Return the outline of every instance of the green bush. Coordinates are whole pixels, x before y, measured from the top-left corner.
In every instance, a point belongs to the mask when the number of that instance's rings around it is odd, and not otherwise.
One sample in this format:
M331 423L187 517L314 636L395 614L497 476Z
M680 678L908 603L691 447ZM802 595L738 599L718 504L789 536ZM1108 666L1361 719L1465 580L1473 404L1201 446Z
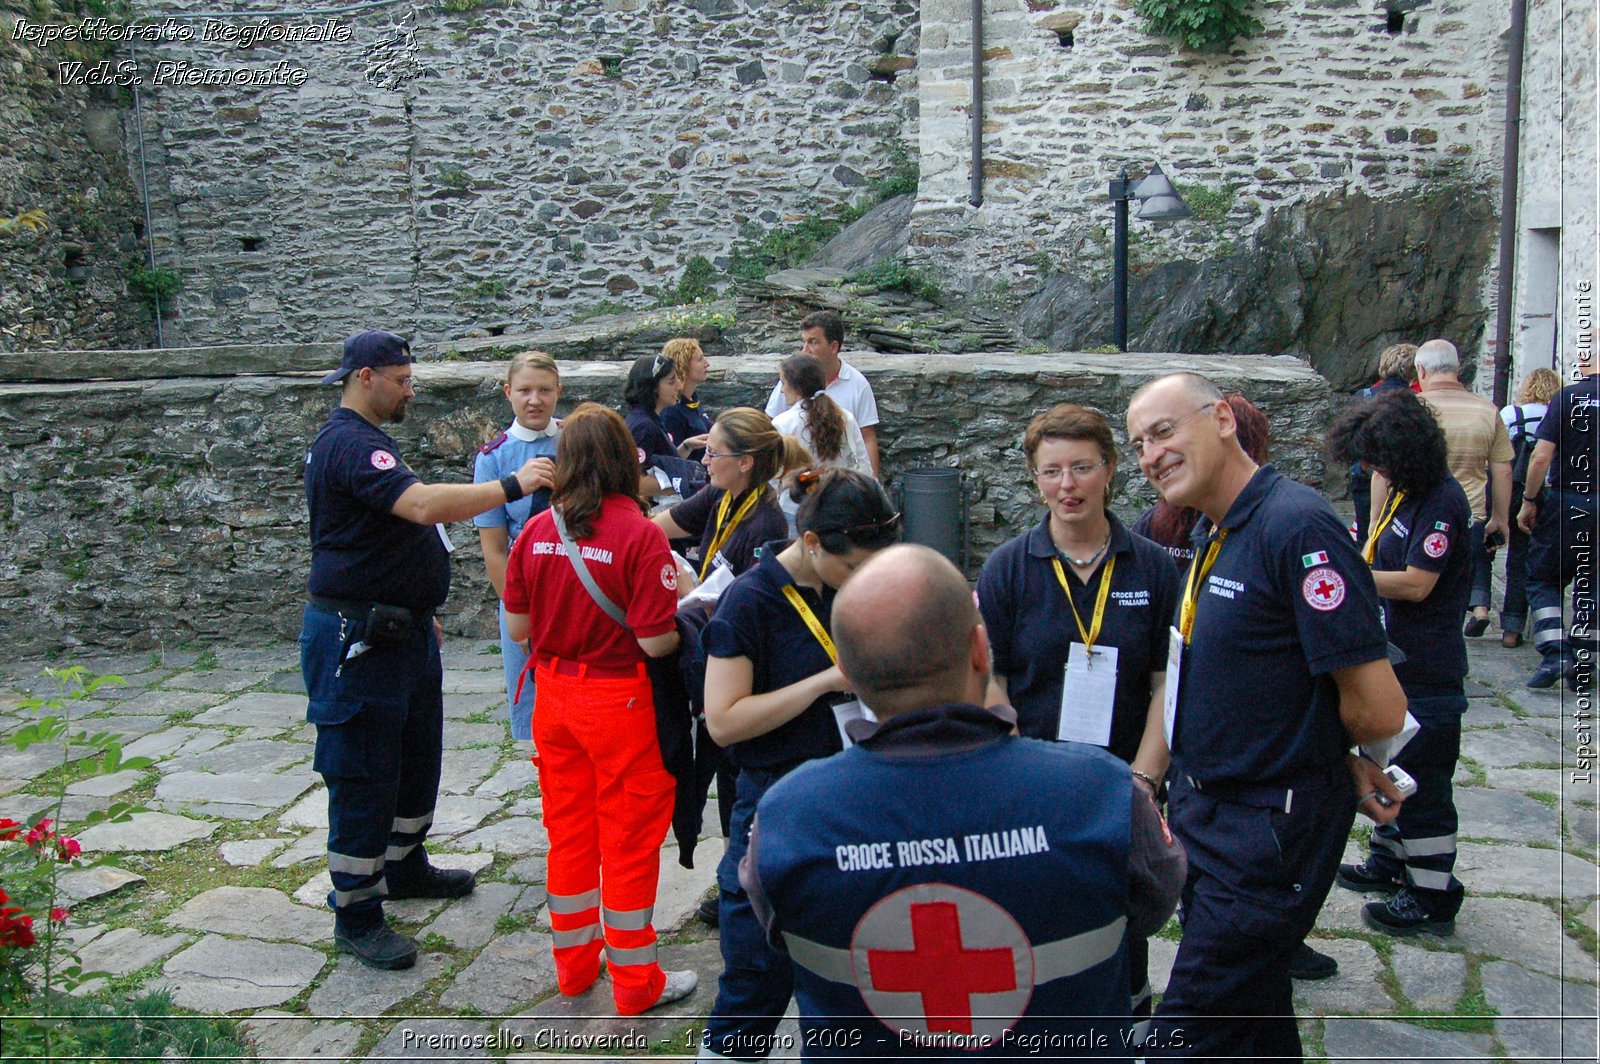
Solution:
M1236 197L1236 186L1227 184L1215 189L1202 185L1178 184L1178 191L1190 208L1193 217L1198 220L1219 223L1225 220L1233 207Z
M717 291L714 284L717 272L712 263L703 256L696 255L690 258L676 286L656 292L659 306L673 306L717 299Z
M6 1059L73 1060L102 1059L126 1060L137 1059L177 1062L251 1059L253 1054L239 1033L237 1020L174 1014L169 992L159 991L132 998L108 993L69 1000L61 1009L73 1019L8 1016L0 1017L0 1041L4 1046Z
M174 270L163 268L152 268L134 263L129 269L127 282L130 292L151 309L159 311L171 307L173 298L183 287L182 277Z
M1148 33L1177 38L1187 48L1197 51L1226 51L1237 37L1252 37L1264 29L1262 23L1251 13L1255 0L1136 0L1136 11L1148 21Z
M880 291L899 291L930 302L937 301L943 294L943 289L929 272L907 263L903 258L895 257L882 260L865 270L849 275L846 279L847 283Z

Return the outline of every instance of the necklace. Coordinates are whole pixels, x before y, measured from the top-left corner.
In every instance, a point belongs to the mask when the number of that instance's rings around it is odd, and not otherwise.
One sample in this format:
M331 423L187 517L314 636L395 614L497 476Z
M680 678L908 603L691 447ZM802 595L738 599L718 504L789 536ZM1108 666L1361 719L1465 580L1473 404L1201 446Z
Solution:
M1079 568L1086 568L1094 564L1108 548L1111 536L1108 530L1107 538L1097 550L1086 559L1078 559L1074 558L1064 550L1058 548L1063 557L1073 566Z

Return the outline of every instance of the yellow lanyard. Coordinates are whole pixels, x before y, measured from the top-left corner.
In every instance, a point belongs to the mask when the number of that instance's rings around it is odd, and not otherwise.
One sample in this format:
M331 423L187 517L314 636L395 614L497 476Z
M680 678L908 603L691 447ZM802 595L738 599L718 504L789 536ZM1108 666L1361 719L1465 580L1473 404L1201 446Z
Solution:
M833 664L837 665L839 660L836 648L828 633L793 584L786 584L783 588L784 594L827 654Z
M1096 596L1091 625L1086 631L1073 599L1063 568L1058 558L1052 558L1052 563L1057 577L1065 594L1085 646L1091 652L1101 630L1105 607L1109 593L1115 557L1110 555L1106 560L1101 572L1100 584Z
M726 542L733 531L754 507L759 500L765 487L763 485L750 493L730 520L725 520L733 498L732 492L726 492L719 504L714 535L705 552L699 576L700 580L704 580L717 553Z
M1181 605L1179 627L1185 646L1190 643L1197 610L1200 588L1217 558L1228 531L1225 527L1206 550L1203 562L1198 552L1191 564Z
M1374 562L1377 544L1380 537L1394 519L1399 506L1405 498L1405 491L1391 491L1389 500L1381 517L1370 533L1362 549L1363 557L1370 566Z

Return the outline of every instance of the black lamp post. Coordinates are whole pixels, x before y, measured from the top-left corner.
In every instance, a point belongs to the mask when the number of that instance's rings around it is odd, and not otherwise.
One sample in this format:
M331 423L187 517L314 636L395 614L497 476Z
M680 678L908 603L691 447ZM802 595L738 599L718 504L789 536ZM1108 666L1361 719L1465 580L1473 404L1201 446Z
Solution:
M1148 176L1136 184L1131 184L1124 167L1110 184L1110 195L1114 206L1113 341L1119 351L1127 351L1127 298L1129 201L1135 199L1141 203L1136 217L1149 221L1173 221L1188 217L1192 213L1176 189L1163 173L1159 165L1155 165Z

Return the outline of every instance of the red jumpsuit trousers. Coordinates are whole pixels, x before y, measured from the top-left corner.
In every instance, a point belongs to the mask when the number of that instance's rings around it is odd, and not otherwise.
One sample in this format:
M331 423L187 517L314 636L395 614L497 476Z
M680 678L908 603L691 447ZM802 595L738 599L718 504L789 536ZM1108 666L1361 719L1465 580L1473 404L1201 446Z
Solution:
M671 822L675 782L663 766L656 732L652 688L643 663L629 676L616 669L599 674L581 663L545 658L537 663L534 728L544 824L549 837L547 888L558 986L564 995L582 994L599 976L602 943L610 969L617 1012L634 1016L656 1003L666 980L658 961L653 915L662 845Z

